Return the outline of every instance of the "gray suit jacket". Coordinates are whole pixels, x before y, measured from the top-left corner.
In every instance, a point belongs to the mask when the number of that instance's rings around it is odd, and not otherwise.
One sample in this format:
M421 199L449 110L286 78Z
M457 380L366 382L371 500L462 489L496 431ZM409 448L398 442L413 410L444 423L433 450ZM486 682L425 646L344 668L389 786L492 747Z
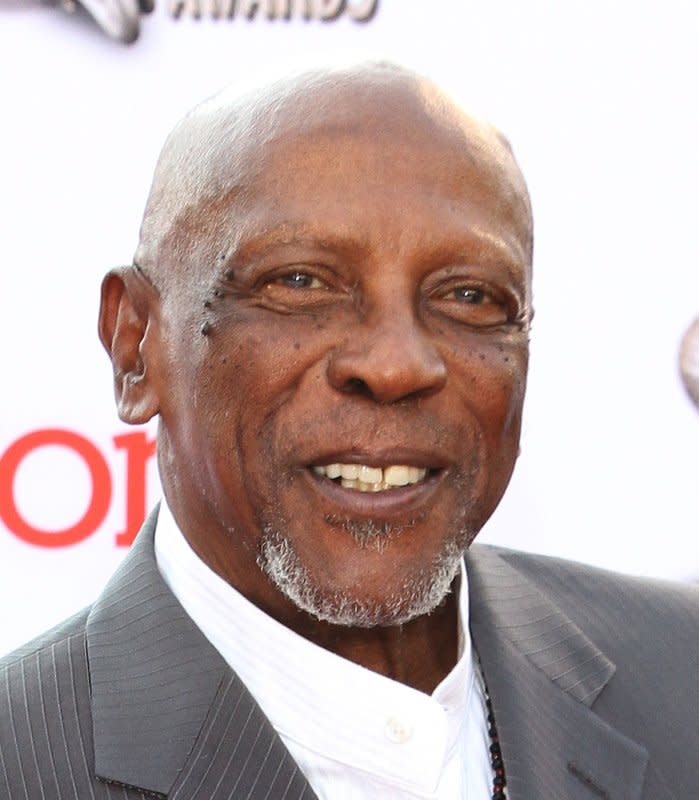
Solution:
M166 797L170 800L311 800L315 794L248 691L190 620L158 574L152 547L154 520L151 516L132 549L96 604L0 662L0 800L129 800ZM699 591L693 587L621 577L575 564L475 545L468 557L473 635L493 701L512 800L682 800L699 798L699 724Z

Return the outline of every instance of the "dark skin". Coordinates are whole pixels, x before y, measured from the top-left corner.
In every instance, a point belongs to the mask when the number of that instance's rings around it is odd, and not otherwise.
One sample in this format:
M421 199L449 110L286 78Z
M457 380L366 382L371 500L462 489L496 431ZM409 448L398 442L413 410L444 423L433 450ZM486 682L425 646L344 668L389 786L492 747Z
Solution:
M138 268L110 272L103 285L100 333L114 364L117 401L122 419L139 424L159 413L159 462L165 495L191 546L209 566L264 611L313 642L377 672L431 693L456 660L456 606L453 592L431 612L410 617L409 588L426 594L435 560L466 547L499 502L516 460L527 367L530 290L531 223L525 189L508 148L494 132L481 129L411 77L368 70L309 93L292 86L279 99L280 114L257 116L258 140L230 142L231 158L216 165L216 191L180 214ZM308 609L269 576L263 541L284 535L320 608L336 607L338 598L370 610L372 623L340 624ZM417 484L369 494L342 487L313 468L336 463L383 467L407 465L427 472ZM354 534L372 531L371 545ZM143 229L158 230L158 219Z

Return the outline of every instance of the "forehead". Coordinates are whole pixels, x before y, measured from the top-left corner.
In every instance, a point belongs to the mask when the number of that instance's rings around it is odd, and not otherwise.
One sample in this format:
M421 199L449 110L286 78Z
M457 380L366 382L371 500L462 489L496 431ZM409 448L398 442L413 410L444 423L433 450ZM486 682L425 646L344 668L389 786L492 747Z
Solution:
M312 243L371 264L371 256L405 262L412 258L439 261L476 253L480 260L499 260L516 266L528 264L528 237L516 203L512 203L500 189L497 177L485 170L461 147L436 146L432 137L425 141L370 131L315 131L310 135L287 140L261 158L255 177L246 186L243 194L214 228L225 237L235 230L235 249L249 256L259 249L289 242Z
M356 241L364 246L405 244L410 235L422 244L437 248L447 244L449 239L477 235L498 247L510 249L513 259L529 267L531 252L531 221L526 188L508 147L493 129L470 119L431 91L401 85L386 87L351 86L341 91L306 92L283 102L279 109L238 127L238 135L219 150L216 163L209 166L211 190L195 205L176 217L169 238L192 255L245 245L248 239L268 234L284 238L305 235Z

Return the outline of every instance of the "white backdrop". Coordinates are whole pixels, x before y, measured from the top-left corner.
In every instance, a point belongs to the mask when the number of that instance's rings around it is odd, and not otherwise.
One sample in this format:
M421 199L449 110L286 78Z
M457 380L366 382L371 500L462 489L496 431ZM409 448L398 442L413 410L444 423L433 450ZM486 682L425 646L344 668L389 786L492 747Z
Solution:
M536 218L535 303L531 375L520 464L506 498L481 536L489 541L584 560L629 572L679 578L699 577L696 457L699 452L699 415L684 393L676 368L680 336L699 310L699 237L696 233L699 123L697 95L699 14L695 3L585 0L381 0L374 20L358 24L342 14L336 21L171 19L164 1L144 21L141 39L129 47L107 39L97 28L58 9L0 0L0 67L3 80L0 156L2 407L0 424L0 640L1 653L91 601L125 552L116 536L143 514L137 474L153 431L115 443L113 437L133 433L115 419L108 362L96 339L96 314L100 276L114 264L130 262L155 159L166 133L189 106L233 80L245 85L302 64L377 57L398 60L437 79L470 109L495 121L510 137L530 185ZM149 459L146 506L158 497L157 476ZM92 515L66 546L45 546L65 539L88 510ZM88 454L98 487L95 498L90 469L75 448ZM127 504L127 456L131 458L131 499Z

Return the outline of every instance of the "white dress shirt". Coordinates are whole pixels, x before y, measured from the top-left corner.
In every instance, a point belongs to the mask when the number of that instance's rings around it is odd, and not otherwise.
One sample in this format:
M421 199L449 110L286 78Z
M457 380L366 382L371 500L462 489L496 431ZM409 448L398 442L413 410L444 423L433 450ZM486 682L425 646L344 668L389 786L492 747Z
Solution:
M267 616L215 573L192 551L163 499L155 533L155 553L161 575L191 618L249 689L321 800L358 800L404 798L426 800L489 800L493 779L489 758L485 703L469 636L467 575L462 565L459 605L459 660L431 696L360 666L314 644Z

